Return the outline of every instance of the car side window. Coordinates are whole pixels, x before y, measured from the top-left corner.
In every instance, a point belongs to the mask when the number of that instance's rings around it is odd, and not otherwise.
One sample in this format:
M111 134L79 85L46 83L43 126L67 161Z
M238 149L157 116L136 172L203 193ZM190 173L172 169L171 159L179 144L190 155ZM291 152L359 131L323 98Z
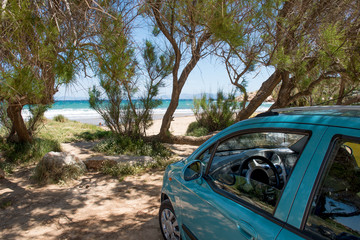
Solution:
M221 142L218 146L213 157L208 175L213 186L228 195L235 199L240 199L272 214L278 201L283 188L288 180L297 160L306 144L308 139L308 135L299 133L269 132L255 132L238 135Z
M208 148L197 157L197 160L199 160L205 165L207 164L211 157L212 152L213 152L214 147L212 144L212 146Z
M305 226L305 230L310 233L320 236L326 239L360 239L360 150L360 143L350 142L338 141L335 148L330 156L330 160L322 179L320 185L311 205L310 213Z

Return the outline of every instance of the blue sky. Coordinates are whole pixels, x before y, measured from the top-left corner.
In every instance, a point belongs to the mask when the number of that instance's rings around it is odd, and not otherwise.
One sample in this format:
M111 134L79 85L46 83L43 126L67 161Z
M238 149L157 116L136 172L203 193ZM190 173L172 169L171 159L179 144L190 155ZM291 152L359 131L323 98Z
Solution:
M195 68L190 74L183 88L181 98L192 98L193 95L204 93L216 93L220 89L225 92L229 92L234 88L229 79L224 65L219 58L209 56L199 61L199 62ZM61 87L55 96L55 100L88 99L88 89L94 85L98 85L98 78L89 79L85 79L80 76L76 83L66 86ZM264 81L272 74L273 70L262 67L257 69L251 75L247 75L246 78L248 82L247 91L249 92L254 91L259 89L263 81ZM152 36L151 32L152 28L149 23L142 21L138 25L134 32L134 36L135 42L139 45L141 45ZM166 87L162 88L159 95L163 98L170 98L172 89L171 76L165 81ZM142 59L139 53L138 59Z
M219 88L229 93L233 88L233 86L228 78L225 67L219 60L211 59L210 58L201 60L189 76L188 80L185 84L182 92L183 98L188 98L193 95L204 93L216 93ZM98 85L98 81L96 78L88 79L79 78L77 82L68 86L64 86L60 88L59 92L55 95L55 99L60 100L83 99L88 99L88 89L94 85ZM251 76L247 76L248 84L247 91L249 92L254 91L259 89L263 81L267 79L272 73L271 69L261 68L254 72ZM166 79L166 87L162 88L159 95L165 98L169 98L172 89L171 78Z

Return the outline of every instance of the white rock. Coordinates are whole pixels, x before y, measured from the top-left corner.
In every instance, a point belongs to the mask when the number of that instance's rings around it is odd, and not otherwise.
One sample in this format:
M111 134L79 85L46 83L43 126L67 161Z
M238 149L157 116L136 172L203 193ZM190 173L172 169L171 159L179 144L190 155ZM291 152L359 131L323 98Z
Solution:
M79 167L81 170L86 171L86 167L84 163L81 161L75 156L71 154L62 152L48 152L43 158L40 162L39 164L43 164L46 166L52 168L50 167L62 168L66 166L70 166L71 165Z

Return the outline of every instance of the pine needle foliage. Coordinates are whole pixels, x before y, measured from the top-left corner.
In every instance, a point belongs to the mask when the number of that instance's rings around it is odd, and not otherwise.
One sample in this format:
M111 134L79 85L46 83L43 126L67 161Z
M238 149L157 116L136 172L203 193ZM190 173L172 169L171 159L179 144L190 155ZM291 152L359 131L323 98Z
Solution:
M236 101L234 93L229 93L227 97L225 95L223 91L218 91L216 99L209 97L204 93L200 99L194 99L194 107L193 111L195 115L196 119L199 124L199 127L204 127L210 132L221 130L231 125L235 122L235 112L238 108L239 103Z

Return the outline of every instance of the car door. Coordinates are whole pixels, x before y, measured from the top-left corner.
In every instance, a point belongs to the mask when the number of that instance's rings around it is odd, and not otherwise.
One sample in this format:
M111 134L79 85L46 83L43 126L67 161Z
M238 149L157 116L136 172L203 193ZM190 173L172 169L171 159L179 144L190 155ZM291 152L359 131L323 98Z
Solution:
M250 127L237 129L235 133L226 136L218 142L216 147L211 147L202 153L207 154L212 149L211 159L206 166L205 176L200 179L182 182L183 187L180 193L182 234L185 239L275 239L279 233L289 212L295 192L289 190L284 192L288 185L293 189L300 181L291 181L293 177L301 179L310 158L308 154L315 150L317 142L326 129L321 127L315 128L306 125L290 124L285 129L283 124L271 123L273 124L255 124ZM241 162L255 154L274 159L270 161L278 162L280 157L286 159L287 169L276 166L282 181L275 181L282 184L281 189L276 189L261 182L261 176L255 181L259 188L249 191L255 193L259 191L260 195L253 196L249 195L246 189L251 189L250 183L254 180L241 175L237 161ZM260 171L270 183L275 177L271 175L265 176L270 171L267 164L258 159L254 161L252 159L249 168L241 172L251 171ZM275 140L281 145L272 147L265 144L254 147L259 139L251 139L259 136L263 139ZM291 141L300 143L294 147L294 151L288 148ZM231 169L231 173L227 175L220 172ZM267 153L275 149L277 154ZM240 147L232 150L231 145ZM201 153L197 158L202 159ZM260 170L265 166L266 170ZM231 147L226 149L227 145ZM282 200L283 204L279 205Z
M360 137L360 131L355 129L351 129L336 127L329 127L322 139L308 167L297 193L286 224L277 239L360 239Z

